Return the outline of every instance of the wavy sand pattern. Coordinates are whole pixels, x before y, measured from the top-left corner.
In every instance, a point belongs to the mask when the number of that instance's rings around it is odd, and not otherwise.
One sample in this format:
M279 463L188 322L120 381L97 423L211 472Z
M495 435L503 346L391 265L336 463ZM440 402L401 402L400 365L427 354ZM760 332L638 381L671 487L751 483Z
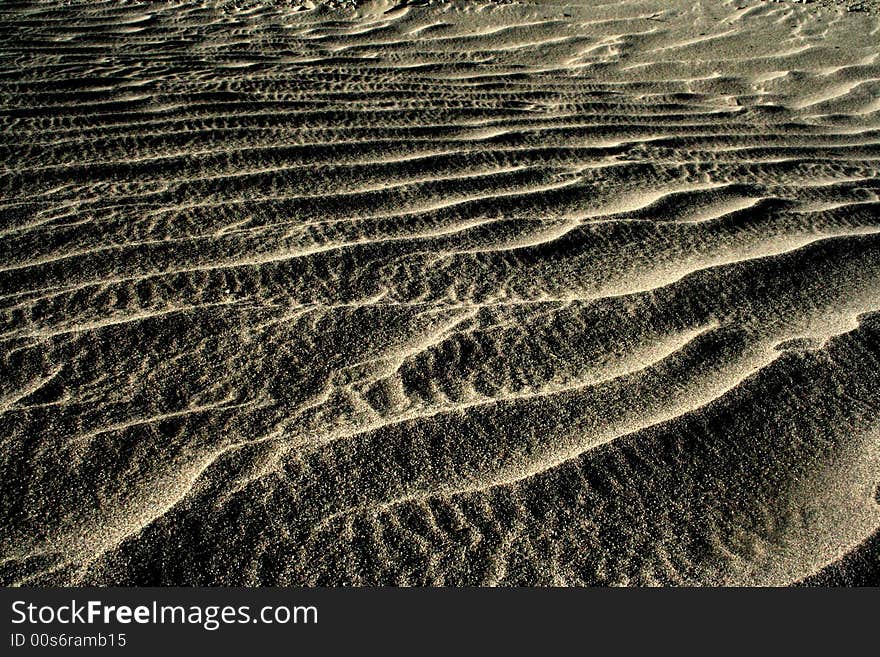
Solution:
M878 583L880 505L880 15L867 3L688 0L366 3L354 8L273 1L9 0L0 5L0 325L2 497L0 572L4 584L829 584Z

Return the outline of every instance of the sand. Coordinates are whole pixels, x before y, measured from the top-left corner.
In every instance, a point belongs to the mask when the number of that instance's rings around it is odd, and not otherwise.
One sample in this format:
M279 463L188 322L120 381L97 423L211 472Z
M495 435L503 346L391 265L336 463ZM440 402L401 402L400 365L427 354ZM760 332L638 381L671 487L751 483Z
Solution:
M654 0L386 2L13 0L0 4L0 446L0 583L15 585L759 585L880 583L880 19L876 3Z

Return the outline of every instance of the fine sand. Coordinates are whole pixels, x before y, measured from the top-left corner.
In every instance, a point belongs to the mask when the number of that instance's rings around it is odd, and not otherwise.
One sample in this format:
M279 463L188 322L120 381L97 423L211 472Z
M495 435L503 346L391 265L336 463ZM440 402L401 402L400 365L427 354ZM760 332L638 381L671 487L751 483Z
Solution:
M9 585L576 585L879 584L880 570L880 16L875 3L739 0L300 2L292 0L5 0L0 6L0 582Z

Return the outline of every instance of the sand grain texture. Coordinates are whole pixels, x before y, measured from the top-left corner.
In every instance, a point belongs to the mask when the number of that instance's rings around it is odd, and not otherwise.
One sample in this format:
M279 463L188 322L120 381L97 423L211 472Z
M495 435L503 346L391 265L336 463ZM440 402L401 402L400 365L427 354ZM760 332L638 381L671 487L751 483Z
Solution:
M556 2L345 3L13 0L0 4L0 379L1 581L8 585L83 584L110 585L565 585L880 584L880 178L880 18L872 3L655 0Z

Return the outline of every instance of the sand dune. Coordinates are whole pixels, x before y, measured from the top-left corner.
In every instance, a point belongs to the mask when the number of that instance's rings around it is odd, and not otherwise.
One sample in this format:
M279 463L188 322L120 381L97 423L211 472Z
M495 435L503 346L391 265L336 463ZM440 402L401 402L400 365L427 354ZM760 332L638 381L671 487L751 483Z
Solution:
M71 1L11 0L0 5L0 402L2 450L0 579L4 584L189 585L562 585L879 584L880 566L880 15L873 3L670 0L490 1L325 3L260 0Z

